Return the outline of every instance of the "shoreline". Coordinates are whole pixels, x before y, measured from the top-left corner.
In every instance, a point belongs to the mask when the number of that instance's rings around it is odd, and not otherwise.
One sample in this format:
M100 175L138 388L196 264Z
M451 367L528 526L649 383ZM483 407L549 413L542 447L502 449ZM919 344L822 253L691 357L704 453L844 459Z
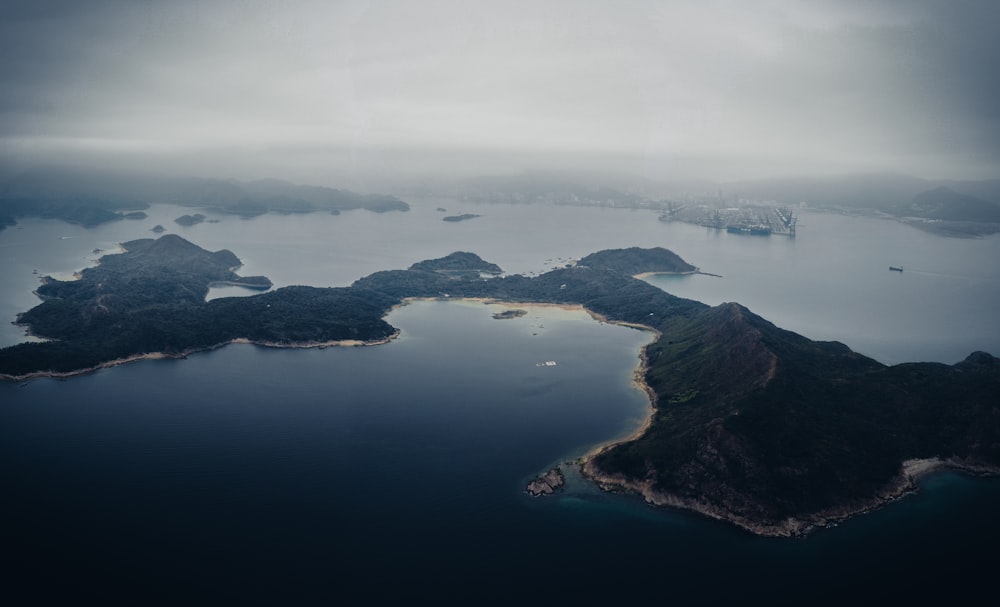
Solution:
M335 340L286 343L238 338L209 346L186 349L176 353L154 352L141 353L107 361L89 367L67 371L37 371L21 375L0 374L0 381L22 382L38 378L64 379L143 360L182 359L190 355L222 348L230 344L245 344L276 348L306 348L353 347L383 345L400 337L400 330L394 328L393 332L385 338L367 341L359 340ZM602 322L611 322L599 314L593 312L579 304L558 304L539 302L517 302L488 298L412 297L405 298L391 307L381 316L382 320L392 312L414 301L475 302L486 304L502 304L558 308L571 311L584 310L593 318ZM640 325L631 325L627 323L614 323L650 330L654 329ZM26 329L27 337L33 337L29 329Z
M209 288L219 288L231 286L240 287L250 290L258 291L262 292L270 290L273 286L273 284L265 286L261 284L246 283L232 280L219 280L217 281L213 281L209 283Z
M848 519L879 510L919 491L918 480L938 472L948 470L975 476L991 476L1000 475L1000 468L951 458L944 460L936 457L907 459L901 463L900 472L882 489L870 498L854 500L816 512L788 518L778 523L763 523L734 514L712 504L656 490L651 480L641 481L625 477L619 474L609 474L598 468L593 462L594 452L579 464L583 476L594 482L602 491L634 493L642 497L646 503L656 507L669 507L694 512L709 518L729 523L757 536L790 538L806 536L817 530L836 526ZM600 452L614 445L606 445Z
M641 348L638 358L640 362L633 371L632 382L634 387L646 394L648 401L648 414L642 424L626 436L615 438L607 442L601 443L593 447L576 461L582 470L588 464L599 454L614 447L640 438L651 427L657 406L658 399L656 393L644 379L649 369L649 361L647 353L648 347L660 339L663 335L660 331L650 326L633 323L609 321L601 315L595 313L591 313L594 318L601 321L651 332L653 336L652 340ZM585 476L590 477L585 472Z
M649 331L653 337L639 352L639 363L633 371L632 384L646 394L648 402L647 416L640 426L627 434L593 446L583 455L557 465L556 469L566 466L575 466L583 477L603 491L635 493L641 496L647 504L658 507L671 507L695 512L707 517L733 524L755 535L769 537L800 537L819 529L835 526L844 520L877 510L919 490L917 482L922 478L939 471L950 470L977 476L1000 475L1000 468L954 458L912 458L901 462L899 472L877 493L867 498L855 499L817 512L807 513L775 523L763 523L738 515L706 502L660 491L654 488L652 480L639 480L603 471L593 462L597 456L615 447L641 438L652 426L657 407L658 396L645 379L649 369L648 348L662 337L662 332L648 325L613 320L582 305L508 300L493 298L409 297L390 307L383 315L383 319L394 311L416 301L481 303L488 305L500 305L553 308L570 311L584 311L595 321ZM0 381L22 382L38 378L64 379L143 360L182 359L193 354L215 350L231 344L244 344L272 348L311 348L375 346L389 343L401 336L401 331L395 328L391 334L383 338L368 341L352 339L285 343L245 338L236 338L210 346L187 349L177 353L154 352L142 353L103 362L91 367L63 372L41 371L20 375L0 374Z
M237 338L209 346L186 349L176 353L156 352L140 353L103 362L93 366L69 371L37 371L21 375L0 374L0 381L22 382L38 378L64 379L95 372L101 370L144 360L181 359L193 354L215 350L231 344L244 344L275 348L303 348L354 347L383 345L400 337L400 330L394 328L393 332L385 338L367 341L361 340L337 340L285 343L245 338ZM559 308L568 311L584 311L598 321L654 331L651 327L611 321L579 304L559 304L539 302L518 302L489 298L409 297L390 307L380 318L384 319L392 312L415 301L470 302L489 304L501 304ZM29 329L26 329L27 337L33 337Z
M645 272L633 275L632 278L643 279L654 276L661 275L683 276L688 275L702 274L699 267L689 271L680 272L674 271L657 271Z
M937 457L908 459L901 462L899 473L874 495L867 499L854 500L816 512L789 518L777 524L761 523L729 512L712 504L656 490L651 480L639 480L605 472L594 463L594 458L612 448L641 438L652 425L658 402L657 394L645 380L649 367L647 348L663 336L661 332L652 327L632 323L609 321L601 315L587 310L597 320L652 331L656 337L640 351L640 363L633 373L633 384L646 393L649 400L649 414L643 424L629 435L596 445L582 456L563 465L576 465L582 476L606 492L623 492L639 494L646 503L656 507L670 507L694 512L710 518L733 524L755 535L766 537L801 537L819 529L835 526L848 519L877 510L918 491L918 480L936 472L947 470L978 476L1000 475L1000 467L965 461L955 458L942 459Z
M502 305L532 307L554 308L569 311L584 311L597 321L608 323L647 329L655 331L656 330L644 325L637 325L621 322L611 321L599 314L590 310L581 304L565 304L545 302L520 301L481 297L442 297L407 297L390 308L386 315L413 302L459 302L480 303L486 305Z
M210 346L187 349L177 353L153 352L143 353L106 361L90 367L65 372L47 371L39 371L21 375L0 374L0 381L21 382L39 378L65 379L144 360L156 360L183 359L194 354L216 350L232 344L252 345L260 347L297 349L302 348L353 347L373 346L386 344L397 338L401 332L397 329L390 335L382 339L366 341L360 340L335 340L286 343L238 338Z

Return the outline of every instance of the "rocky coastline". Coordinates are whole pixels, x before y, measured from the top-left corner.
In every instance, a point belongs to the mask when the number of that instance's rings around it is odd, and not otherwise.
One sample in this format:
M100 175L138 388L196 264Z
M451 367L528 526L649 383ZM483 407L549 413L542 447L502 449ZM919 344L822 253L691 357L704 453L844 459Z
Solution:
M753 534L768 537L801 537L822 528L832 527L848 519L880 509L919 490L918 481L923 477L939 471L950 470L976 476L991 476L1000 474L1000 468L984 464L967 462L956 458L943 459L929 458L905 460L901 465L899 474L879 492L866 500L853 500L821 511L788 518L778 523L768 524L735 514L703 500L694 500L656 490L651 480L637 480L614 474L610 474L600 469L593 460L595 453L580 461L580 472L604 491L639 494L649 505L687 510L710 518L733 524Z
M565 478L561 471L558 467L554 467L529 482L526 488L526 492L534 497L539 497L545 495L550 495L561 489L565 483Z

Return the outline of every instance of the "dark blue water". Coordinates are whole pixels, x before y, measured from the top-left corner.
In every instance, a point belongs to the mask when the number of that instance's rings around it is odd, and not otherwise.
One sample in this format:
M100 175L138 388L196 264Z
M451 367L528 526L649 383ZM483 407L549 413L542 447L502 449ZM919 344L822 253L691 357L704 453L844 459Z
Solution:
M306 604L432 598L440 603L585 602L655 599L679 604L763 601L791 604L946 599L960 603L989 584L1000 527L994 517L1000 483L944 474L927 479L927 491L804 540L765 539L687 513L650 508L634 498L604 494L583 482L559 497L535 500L523 494L524 483L539 471L631 430L643 417L648 405L629 377L647 333L592 322L585 314L538 307L520 319L492 320L493 308L474 303L416 303L393 314L389 320L404 330L401 339L381 347L287 351L235 345L178 361L146 361L67 380L35 380L24 386L0 383L0 451L4 509L2 590L8 597L31 596L24 604L66 601ZM544 360L557 360L556 367L536 367Z

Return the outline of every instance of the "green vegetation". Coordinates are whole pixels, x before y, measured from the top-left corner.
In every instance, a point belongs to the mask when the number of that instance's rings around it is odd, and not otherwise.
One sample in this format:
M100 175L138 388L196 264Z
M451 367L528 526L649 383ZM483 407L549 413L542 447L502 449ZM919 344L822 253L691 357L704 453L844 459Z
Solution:
M409 271L432 271L444 273L461 272L468 272L488 274L499 274L503 271L498 265L484 261L475 254L466 252L456 252L439 259L421 261L410 266Z
M591 254L581 259L577 265L598 269L608 270L632 276L651 272L664 273L680 273L695 272L697 268L686 262L673 252L664 248L658 247L650 249L643 249L636 247L625 249L606 250Z
M67 373L87 369L113 360L155 352L178 355L215 346L239 338L277 344L354 339L362 341L384 339L394 331L381 317L393 303L380 294L348 289L287 288L249 298L225 298L205 302L211 283L227 283L261 289L271 288L267 277L238 277L232 270L241 264L231 251L208 252L177 236L168 234L158 239L144 239L123 243L126 253L102 257L100 265L83 270L78 281L58 281L46 278L37 291L43 302L18 318L36 335L56 341L21 344L0 350L0 373L13 376L44 372Z
M684 321L666 323L663 337L647 349L649 368L646 379L658 397L652 426L640 439L608 449L593 461L601 471L636 479L652 478L655 491L698 503L728 519L750 521L749 527L778 527L789 518L815 524L845 508L849 512L861 509L895 480L905 459L934 458L956 461L973 468L994 468L1000 464L1000 413L996 408L996 394L1000 393L1000 359L978 352L953 367L935 363L915 363L888 367L853 352L840 343L816 342L780 329L735 303L705 310Z
M210 285L219 282L269 288L266 277L237 277L238 258L231 251L208 252L175 235L123 243L127 253L103 256L100 265L82 271L79 281L44 280L38 291L44 302L19 317L35 334L54 340L0 349L0 374L9 378L81 371L116 360L154 352L179 355L241 339L276 345L316 344L336 340L382 341L395 332L382 316L406 297L487 297L505 301L580 304L612 321L647 325L661 334L646 350L646 380L657 399L652 424L641 437L605 450L591 461L599 473L651 484L650 490L760 532L771 532L791 519L810 524L863 509L895 482L898 488L901 462L916 458L940 458L972 468L996 470L1000 465L1000 359L976 352L959 364L913 363L887 367L836 342L817 342L779 328L737 304L710 306L675 297L629 274L692 267L668 251L630 249L593 254L574 267L556 269L535 278L499 275L500 268L466 252L414 264L407 270L377 272L345 288L288 287L250 297L204 301ZM518 309L497 316L516 317Z

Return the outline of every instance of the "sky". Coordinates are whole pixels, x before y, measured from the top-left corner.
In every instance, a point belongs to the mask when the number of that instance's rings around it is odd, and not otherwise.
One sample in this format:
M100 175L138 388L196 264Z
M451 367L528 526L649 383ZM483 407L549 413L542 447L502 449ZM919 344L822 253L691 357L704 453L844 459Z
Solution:
M113 0L64 2L5 0L0 7L0 161L7 172L43 163L92 164L240 178L274 177L327 185L377 185L380 176L497 174L546 169L625 172L653 179L734 179L895 171L930 178L983 179L1000 177L1000 35L1000 3L993 0L809 0L445 1Z

